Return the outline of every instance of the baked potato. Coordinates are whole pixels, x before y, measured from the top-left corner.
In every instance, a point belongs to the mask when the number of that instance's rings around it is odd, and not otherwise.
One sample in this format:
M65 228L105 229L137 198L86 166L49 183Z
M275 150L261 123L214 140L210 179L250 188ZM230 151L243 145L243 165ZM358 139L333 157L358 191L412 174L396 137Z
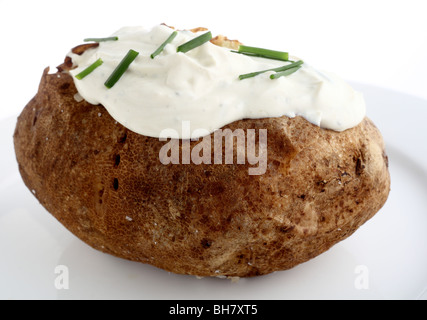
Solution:
M67 71L73 65L68 57L56 73L50 74L48 69L44 70L37 95L30 101L19 116L14 135L16 156L23 181L46 210L79 239L96 249L115 256L152 265L174 273L202 276L251 277L291 268L315 257L349 236L379 211L387 199L390 189L390 180L387 157L382 136L371 120L366 118L357 126L342 132L323 129L298 116L239 120L224 127L231 129L264 129L268 130L267 167L264 175L248 175L249 164L201 164L163 165L159 159L159 153L165 142L130 131L112 118L102 105L92 105L84 100L75 100L77 91L71 75ZM199 142L191 141L191 148ZM86 50L85 46L75 50Z

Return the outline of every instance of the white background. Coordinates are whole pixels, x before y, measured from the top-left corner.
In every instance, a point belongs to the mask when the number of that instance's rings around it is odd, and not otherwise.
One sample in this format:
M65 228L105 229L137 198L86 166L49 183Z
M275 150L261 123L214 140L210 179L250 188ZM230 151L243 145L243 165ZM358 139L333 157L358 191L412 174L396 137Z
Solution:
M427 99L427 20L424 0L388 1L369 0L347 1L322 0L274 1L270 0L244 1L237 0L195 1L158 1L102 0L39 1L0 0L0 71L0 89L1 97L0 118L18 114L36 92L43 69L49 65L52 69L61 63L71 47L82 43L82 38L107 36L123 26L130 25L151 26L163 22L181 29L203 26L211 29L214 34L224 34L245 44L287 51L303 59L318 68L334 72L347 80L391 89Z

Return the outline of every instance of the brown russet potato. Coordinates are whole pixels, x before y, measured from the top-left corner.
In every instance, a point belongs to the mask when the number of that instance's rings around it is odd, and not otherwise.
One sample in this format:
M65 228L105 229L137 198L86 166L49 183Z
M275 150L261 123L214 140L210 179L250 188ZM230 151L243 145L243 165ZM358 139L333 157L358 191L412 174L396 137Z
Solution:
M17 162L24 182L43 206L72 233L93 248L115 256L152 265L174 273L207 276L249 277L288 269L315 257L349 236L379 211L386 201L390 190L388 163L382 136L370 119L366 118L356 127L340 132L323 129L300 117L288 117L240 120L225 126L230 129L266 129L268 133L266 173L259 175L248 175L248 169L252 167L247 161L243 164L161 164L159 152L166 142L132 132L113 119L102 105L94 105L74 99L77 91L72 78L67 71L71 65L69 59L54 75L44 71L37 95L25 107L18 119L14 135ZM200 143L192 140L191 148Z

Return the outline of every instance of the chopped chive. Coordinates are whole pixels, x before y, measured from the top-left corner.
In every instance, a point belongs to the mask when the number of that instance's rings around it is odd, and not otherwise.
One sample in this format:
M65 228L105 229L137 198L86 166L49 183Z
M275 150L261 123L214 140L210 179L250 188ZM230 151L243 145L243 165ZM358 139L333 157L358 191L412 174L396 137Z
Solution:
M87 42L98 42L113 41L117 41L118 39L118 37L116 36L112 37L98 38L87 38L82 41Z
M251 73L240 75L239 78L241 80L257 76L258 75L269 71L280 72L285 71L292 68L300 66L304 63L302 62L304 61L300 60L298 61L297 61L287 65L281 67L269 69Z
M172 42L175 37L177 36L178 32L176 31L174 31L166 40L163 44L161 44L159 48L153 53L151 55L151 59L154 59L154 57L161 53L166 45L171 42Z
M271 59L275 59L285 61L287 61L290 55L286 52L272 50L260 48L241 45L240 44L238 51L240 53L244 53L255 54L262 57Z
M75 76L76 78L80 80L87 76L88 75L95 70L95 69L103 64L103 62L101 58L100 58L97 60L91 65Z
M209 31L181 45L177 48L177 52L181 52L185 53L199 46L200 46L209 41L212 39L212 35L210 31Z
M292 74L301 68L301 66L297 66L292 68L291 68L284 71L280 72L270 75L270 79L276 79L283 76L290 76L288 75Z
M254 57L258 57L265 58L265 56L258 54L245 52L241 52L234 50L230 50L231 52L244 55ZM283 59L275 58L268 58L274 60L278 60L283 61ZM295 62L291 60L290 60L286 60L284 61Z
M117 81L118 81L128 68L130 64L134 61L139 54L140 53L131 49L130 49L126 55L118 65L104 84L109 89L113 87Z

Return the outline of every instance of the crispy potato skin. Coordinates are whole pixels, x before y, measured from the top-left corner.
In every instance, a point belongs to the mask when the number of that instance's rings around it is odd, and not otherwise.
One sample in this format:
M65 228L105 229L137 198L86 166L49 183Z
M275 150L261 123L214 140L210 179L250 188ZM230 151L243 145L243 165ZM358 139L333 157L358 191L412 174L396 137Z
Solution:
M159 151L166 142L137 134L116 123L103 107L75 101L74 95L77 91L70 75L65 73L48 74L47 68L42 77L38 93L27 105L18 119L14 136L16 155L23 181L46 209L70 231L93 248L123 258L153 265L175 273L203 276L226 276L249 277L288 269L315 257L350 235L381 209L388 196L391 187L387 159L381 134L367 117L356 127L340 133L320 128L299 117L291 118L286 117L238 121L226 126L231 129L268 129L268 166L265 175L253 176L248 175L249 164L241 165L212 164L162 165L159 159Z

